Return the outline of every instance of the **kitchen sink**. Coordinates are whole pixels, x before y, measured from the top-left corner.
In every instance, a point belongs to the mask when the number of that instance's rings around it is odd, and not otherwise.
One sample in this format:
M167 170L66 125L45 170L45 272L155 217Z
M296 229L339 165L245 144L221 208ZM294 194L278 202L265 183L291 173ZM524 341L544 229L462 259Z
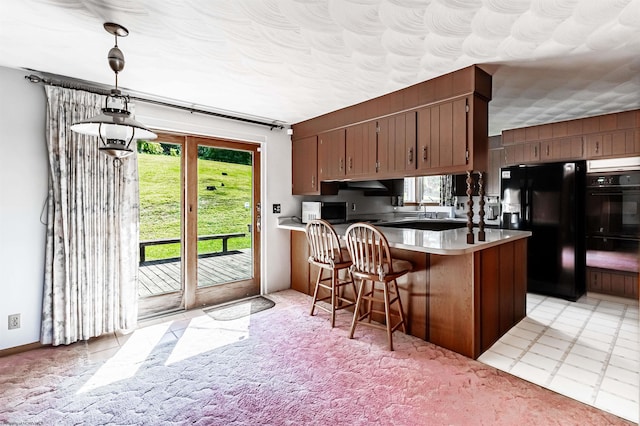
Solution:
M398 228L404 228L424 230L435 231L441 231L462 228L466 227L466 222L462 221L449 221L427 220L417 220L413 221L406 221L386 223L380 223L379 226Z

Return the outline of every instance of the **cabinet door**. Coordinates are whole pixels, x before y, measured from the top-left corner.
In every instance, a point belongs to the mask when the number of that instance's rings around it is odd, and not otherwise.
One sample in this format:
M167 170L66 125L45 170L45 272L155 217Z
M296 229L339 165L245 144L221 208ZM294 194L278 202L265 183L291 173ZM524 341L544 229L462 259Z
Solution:
M587 159L612 156L628 156L637 154L638 144L638 132L632 130L609 132L605 133L589 135L586 138Z
M395 121L388 117L377 120L377 163L376 172L382 176L392 174L395 161L395 151L391 140L395 132Z
M435 108L428 107L417 110L417 157L416 161L417 169L421 171L427 171L431 166L431 159L433 155L432 142L432 111Z
M524 153L524 146L521 144L516 144L514 145L509 145L504 147L504 161L505 165L514 165L518 164L523 163Z
M319 194L319 183L317 177L317 136L312 136L292 142L292 191L293 195L315 195Z
M318 140L318 175L320 181L343 178L345 175L346 162L345 164L345 129L340 129L319 135Z
M523 146L523 162L528 163L536 163L540 162L540 142L532 142L530 143L525 143Z
M587 158L589 159L602 157L604 155L603 142L603 134L590 134L592 135L587 135L586 139L587 153Z
M394 172L414 171L416 167L415 151L416 151L416 112L408 112L410 113L399 114L394 117L395 124L394 151L395 149L394 157L395 163L394 168Z
M421 170L447 168L459 166L466 166L468 146L467 136L468 118L466 97L431 107L421 108L417 113L417 168Z
M552 146L550 147L551 155L546 155L544 146L541 148L543 161L568 160L578 160L584 158L583 140L583 136L575 136L552 141Z
M345 137L346 153L345 159L346 167L346 176L351 178L356 177L369 177L375 175L377 158L376 153L376 121L351 126L347 128Z
M382 176L400 176L409 170L415 170L416 125L415 112L409 112L395 115L378 120L377 151L378 174Z
M440 117L439 152L440 156L439 167L463 166L467 164L467 98L456 100L452 102L440 105Z
M562 158L559 154L561 145L563 140L546 140L541 142L540 143L540 160L543 162L549 162L553 161L558 158Z

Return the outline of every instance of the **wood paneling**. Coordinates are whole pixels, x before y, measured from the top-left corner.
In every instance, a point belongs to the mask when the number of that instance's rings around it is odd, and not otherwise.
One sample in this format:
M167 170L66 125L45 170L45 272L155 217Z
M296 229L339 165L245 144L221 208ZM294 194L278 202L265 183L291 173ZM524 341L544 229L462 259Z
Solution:
M529 127L525 128L525 141L535 141L539 140L539 132L540 126L531 126L533 127Z
M482 251L480 255L481 272L483 279L481 290L481 309L482 313L480 325L481 334L480 347L476 349L481 352L483 348L489 347L500 338L499 329L500 331L500 268L499 247L495 247Z
M527 282L527 239L524 239L513 242L514 256L514 268L513 287L514 291L513 308L513 324L516 324L526 316L526 304Z
M309 256L309 250L308 243L305 232L295 231L290 231L291 241L290 255L291 257L291 288L297 291L307 294L311 294L310 277L310 265L306 260Z
M429 319L429 338L432 343L449 349L474 359L475 346L474 335L475 328L474 321L474 258L473 254L453 256L436 255L432 254L430 258Z
M587 290L592 292L605 294L638 300L639 292L639 277L637 273L625 272L587 267Z
M428 309L429 277L428 273L429 265L429 256L424 253L413 251L391 248L391 254L394 259L401 259L410 261L413 266L413 270L397 280L404 314L407 320L407 333L425 340L429 341L428 328Z
M499 252L498 257L500 261L499 280L499 328L498 333L500 337L509 330L513 325L514 311L514 272L515 268L514 257L514 248L512 244L505 244L498 247ZM485 281L483 276L483 283Z

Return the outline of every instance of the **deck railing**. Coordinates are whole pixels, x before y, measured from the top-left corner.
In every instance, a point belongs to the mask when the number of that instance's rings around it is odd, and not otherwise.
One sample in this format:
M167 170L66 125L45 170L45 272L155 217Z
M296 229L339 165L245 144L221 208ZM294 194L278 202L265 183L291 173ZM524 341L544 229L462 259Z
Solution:
M140 264L146 263L146 247L158 245L181 243L181 238L163 238L153 240L141 241L139 244ZM219 239L222 240L222 251L214 254L225 254L229 252L228 247L228 240L232 238L241 238L247 235L244 233L229 233L225 234L221 234L207 235L198 237L198 241L215 240ZM161 259L164 261L176 260L172 258L173 259Z

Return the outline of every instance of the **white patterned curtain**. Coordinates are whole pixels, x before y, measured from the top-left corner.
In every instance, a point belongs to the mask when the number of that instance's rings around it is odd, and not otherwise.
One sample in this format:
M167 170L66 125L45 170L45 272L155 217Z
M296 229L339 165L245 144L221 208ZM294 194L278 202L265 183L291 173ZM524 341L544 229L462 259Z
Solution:
M46 135L50 166L49 180L46 255L41 343L55 345L68 344L117 330L135 326L137 319L137 294L139 207L137 161L134 155L123 160L119 166L112 158L100 152L96 138L77 134L69 130L71 124L99 113L104 100L103 96L73 89L45 86L47 98L47 112Z
M441 206L453 206L453 175L442 175L441 178L440 203Z

